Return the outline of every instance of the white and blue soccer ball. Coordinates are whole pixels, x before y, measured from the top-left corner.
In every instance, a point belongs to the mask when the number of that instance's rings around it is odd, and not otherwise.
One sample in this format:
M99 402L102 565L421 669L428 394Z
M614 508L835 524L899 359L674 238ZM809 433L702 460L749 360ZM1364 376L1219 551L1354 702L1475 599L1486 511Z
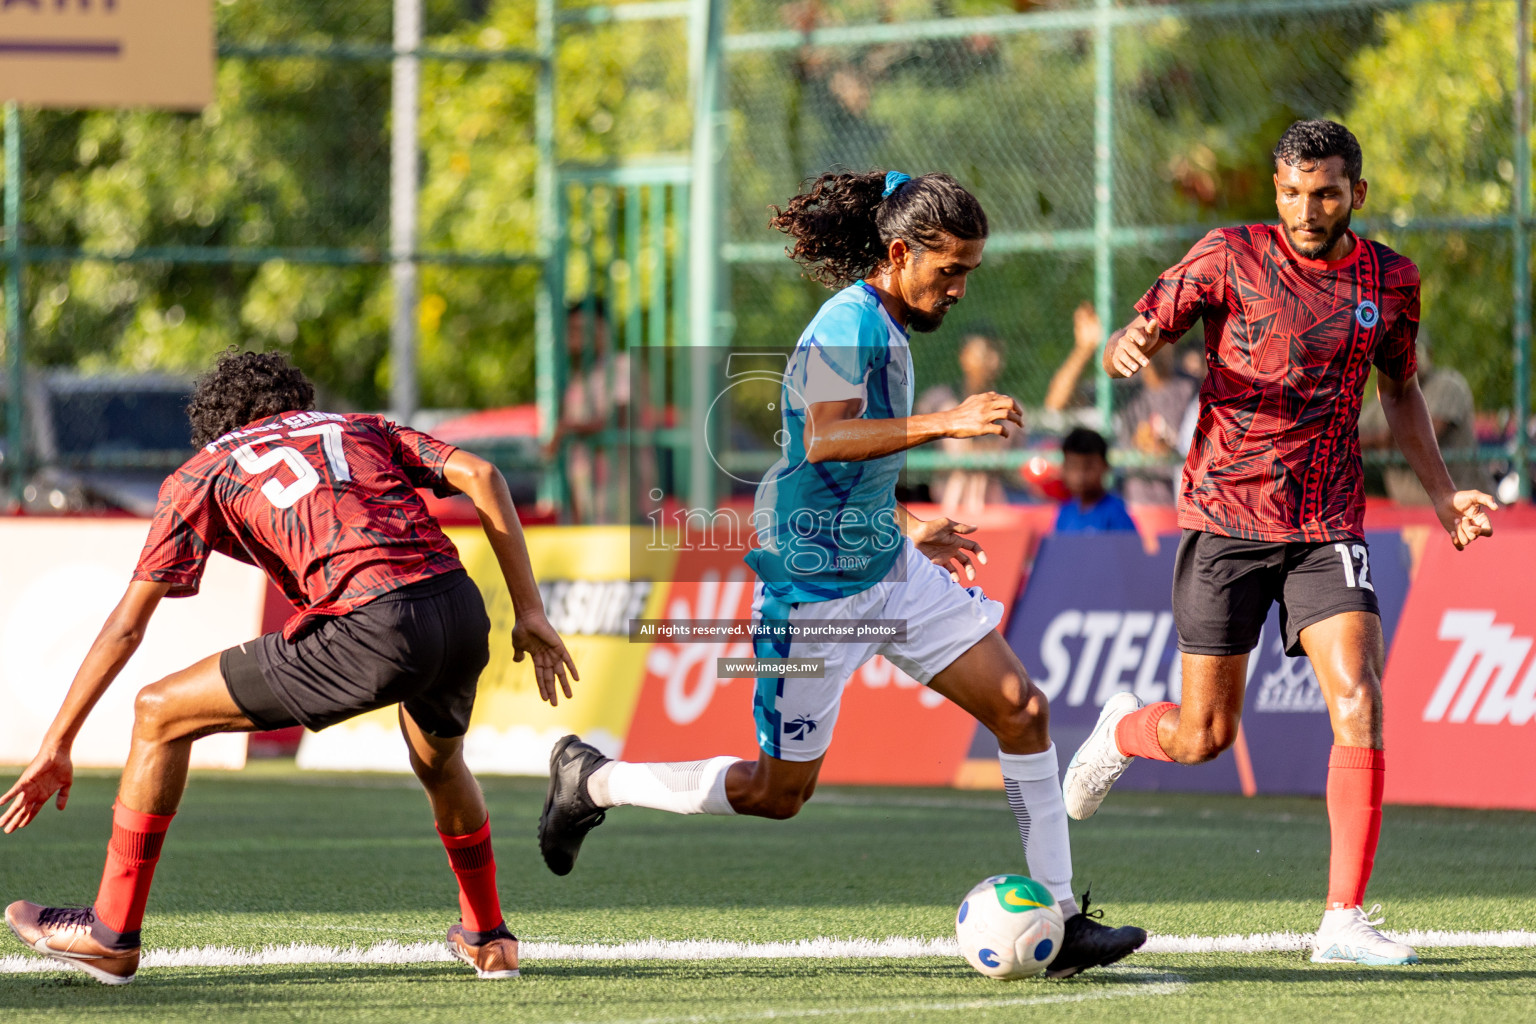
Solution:
M1063 941L1064 923L1055 899L1043 885L1023 875L1004 874L990 877L977 884L966 896L959 908L956 919L956 934L963 957L981 974L998 979L1019 979L1033 976L1045 971L1055 957Z

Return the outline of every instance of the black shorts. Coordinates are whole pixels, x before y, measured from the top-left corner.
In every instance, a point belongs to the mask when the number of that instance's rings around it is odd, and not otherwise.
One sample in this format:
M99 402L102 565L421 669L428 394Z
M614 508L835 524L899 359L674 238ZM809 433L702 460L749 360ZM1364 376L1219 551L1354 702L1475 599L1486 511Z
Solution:
M1176 555L1173 591L1173 614L1182 653L1223 656L1249 653L1256 645L1272 602L1279 601L1279 617L1287 655L1301 657L1300 631L1341 612L1362 611L1380 615L1370 571L1367 544L1362 540L1328 541L1312 543L1251 541L1186 529Z
M343 616L329 618L291 643L278 630L221 653L220 667L233 700L253 723L265 730L300 724L315 732L364 712L401 703L420 727L431 735L448 738L466 734L480 674L489 661L489 621L479 589L463 570L456 570L397 589Z

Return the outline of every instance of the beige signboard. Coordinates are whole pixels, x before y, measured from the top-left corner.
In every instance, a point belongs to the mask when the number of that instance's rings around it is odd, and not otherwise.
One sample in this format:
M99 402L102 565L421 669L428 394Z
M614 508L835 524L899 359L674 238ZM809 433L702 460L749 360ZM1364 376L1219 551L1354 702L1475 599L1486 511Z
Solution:
M213 98L214 46L211 0L0 0L0 99L36 106L72 108L114 107L203 108Z

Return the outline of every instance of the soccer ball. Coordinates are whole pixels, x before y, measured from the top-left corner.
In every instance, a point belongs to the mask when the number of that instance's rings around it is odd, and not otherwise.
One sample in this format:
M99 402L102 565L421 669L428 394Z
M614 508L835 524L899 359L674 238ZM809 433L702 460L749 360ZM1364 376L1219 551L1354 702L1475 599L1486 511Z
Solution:
M998 979L1019 979L1037 975L1047 968L1059 950L1063 939L1064 923L1055 899L1043 885L1023 875L1005 874L990 877L979 883L968 893L959 908L956 919L956 934L963 957L981 974Z

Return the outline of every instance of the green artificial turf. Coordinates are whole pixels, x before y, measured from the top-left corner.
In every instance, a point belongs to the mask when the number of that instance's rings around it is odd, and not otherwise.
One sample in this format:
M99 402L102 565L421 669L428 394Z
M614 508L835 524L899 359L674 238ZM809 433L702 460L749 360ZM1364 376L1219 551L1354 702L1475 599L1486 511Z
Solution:
M526 961L520 980L486 984L458 964L145 969L131 987L108 989L79 974L0 974L0 1020L641 1021L820 1020L1283 1021L1510 1021L1536 1018L1536 949L1424 949L1418 968L1311 966L1302 953L1139 954L1120 967L1061 982L998 983L978 976L959 960ZM791 822L689 817L621 808L591 837L574 874L561 880L542 867L533 836L543 788L537 780L485 778L508 924L525 939L604 943L638 938L771 940L949 935L959 897L986 874L1024 868L1013 820L1000 793L828 788ZM434 941L457 916L454 885L422 795L410 777L301 773L282 763L259 763L242 773L196 773L165 846L144 930L146 948ZM1322 801L1116 793L1092 821L1072 826L1078 884L1090 883L1109 924L1136 923L1166 935L1313 930L1325 885L1328 831ZM1480 931L1536 927L1536 814L1388 807L1370 899L1387 905L1387 927ZM93 898L109 827L114 778L83 772L66 813L48 810L24 832L0 838L0 898L78 905ZM0 955L26 954L6 935Z

